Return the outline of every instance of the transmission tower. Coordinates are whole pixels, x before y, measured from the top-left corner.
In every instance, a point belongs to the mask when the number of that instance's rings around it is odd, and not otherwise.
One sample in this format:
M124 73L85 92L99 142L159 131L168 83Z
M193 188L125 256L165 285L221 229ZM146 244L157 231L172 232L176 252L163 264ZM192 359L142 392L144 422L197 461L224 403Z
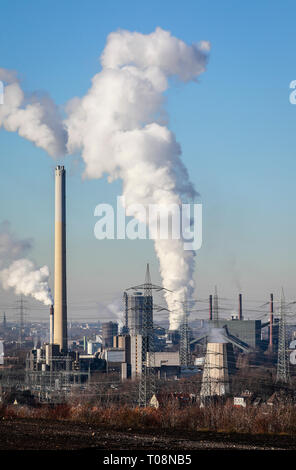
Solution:
M217 328L218 328L218 301L217 286L215 286L214 296L213 301L214 299L213 306L213 319L214 327Z
M288 383L290 379L289 374L289 363L287 355L287 348L286 325L286 319L285 310L286 310L284 293L282 288L280 303L280 316L279 323L278 346L278 355L277 370L277 374L276 381L283 383Z
M183 318L180 329L180 365L183 366L187 366L191 363L190 344L189 332L188 321L188 317L187 313L188 309L188 303L186 300L184 303L184 311Z
M153 313L152 287L149 266L149 264L147 264L146 274L144 286L144 301L142 335L142 367L139 388L139 406L147 406L150 399L156 391L155 368L154 343ZM149 368L147 362L147 353L149 353Z
M4 311L3 317L3 321L2 325L4 330L6 329L7 325L6 315Z
M24 319L25 303L26 301L24 300L22 294L19 301L17 301L19 304L19 347L21 348L23 343L24 331Z
M143 314L142 329L141 339L142 337L141 356L141 372L139 386L139 401L138 399L139 406L144 407L148 405L151 398L156 391L155 363L154 346L153 310L154 309L152 291L154 290L159 291L168 289L152 284L150 274L149 264L147 263L145 280L144 284L132 287L126 290L144 290ZM165 308L158 308L158 310L162 310Z

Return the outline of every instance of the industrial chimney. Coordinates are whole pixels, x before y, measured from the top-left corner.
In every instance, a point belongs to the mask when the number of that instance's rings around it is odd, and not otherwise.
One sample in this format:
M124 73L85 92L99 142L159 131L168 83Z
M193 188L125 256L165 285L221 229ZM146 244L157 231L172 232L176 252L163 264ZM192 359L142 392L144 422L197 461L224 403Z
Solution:
M52 304L50 307L50 330L49 339L49 343L52 344L54 343L54 307Z
M270 311L269 330L269 349L272 353L273 347L273 317L274 313L273 294L272 292L270 295Z
M239 297L239 302L238 317L239 320L243 320L242 307L242 295L240 292Z
M54 298L54 344L59 345L60 351L67 352L67 303L66 280L66 218L65 195L65 171L64 166L57 166L55 170L55 265Z
M213 317L213 310L212 295L209 295L209 320L212 321Z

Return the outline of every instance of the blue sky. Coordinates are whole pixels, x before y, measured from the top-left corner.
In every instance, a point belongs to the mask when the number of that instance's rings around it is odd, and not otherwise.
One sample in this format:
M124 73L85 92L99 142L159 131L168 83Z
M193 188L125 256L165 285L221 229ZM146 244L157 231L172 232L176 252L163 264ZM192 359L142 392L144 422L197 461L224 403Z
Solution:
M173 85L166 94L170 125L182 147L184 160L196 189L201 193L204 210L203 245L196 258L196 296L204 298L217 286L222 296L235 298L240 289L246 298L264 300L272 291L277 295L283 285L288 298L294 298L295 265L295 151L296 107L289 103L289 83L296 78L295 43L295 2L261 1L255 2L183 0L117 1L24 1L3 0L1 4L0 67L17 70L26 91L46 90L60 106L74 96L83 96L89 87L92 76L100 70L99 58L109 33L119 28L149 33L159 26L188 43L209 39L212 45L207 71L200 77L199 84ZM56 163L64 163L67 169L68 211L68 282L69 304L73 303L73 317L80 315L84 307L97 300L108 301L121 294L124 288L143 280L145 262L150 261L154 281L159 283L158 264L151 241L97 241L93 234L95 206L102 201L114 203L121 190L120 182L109 184L104 180L81 180L82 166L78 155L56 162L45 153L17 135L0 130L1 174L0 194L1 204L0 220L9 220L16 235L35 239L32 257L39 265L48 264L53 271L53 199L54 183L53 170ZM7 303L15 301L13 295L0 294ZM96 316L85 309L83 316Z

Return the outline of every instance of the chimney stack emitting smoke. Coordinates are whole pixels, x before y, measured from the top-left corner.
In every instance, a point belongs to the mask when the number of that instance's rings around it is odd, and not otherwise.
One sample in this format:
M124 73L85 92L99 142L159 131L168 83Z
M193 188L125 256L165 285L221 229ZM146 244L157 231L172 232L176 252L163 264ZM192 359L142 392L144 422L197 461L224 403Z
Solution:
M243 320L242 309L242 295L240 292L239 297L239 307L238 316L238 320Z
M272 352L273 344L273 318L274 308L273 297L273 293L271 293L270 296L270 313L269 330L269 348Z
M52 344L54 343L54 307L52 304L50 307L50 326L49 339L49 343Z
M143 216L135 207L141 205L145 207L151 204L167 207L174 203L179 206L185 201L193 201L197 195L186 168L180 157L182 152L173 132L167 126L167 114L164 108L165 99L164 94L169 87L171 78L175 78L184 83L197 82L199 77L206 69L210 44L207 40L189 45L158 26L151 34L145 34L120 30L109 34L101 59L101 69L92 79L91 89L81 99L76 97L68 102L66 110L68 116L62 121L60 110L48 96L26 96L14 72L0 68L0 79L5 81L5 103L0 106L0 125L8 131L17 132L54 157L79 151L85 164L84 176L88 178L100 178L107 174L110 182L120 178L123 183L123 194L127 207L134 207L127 215L132 216L144 223ZM184 297L191 298L194 290L195 251L184 251L183 240L171 239L155 239L154 244L159 263L163 286L167 289L165 296L170 314L170 329L177 330L184 316L184 309L179 307ZM55 300L55 341L66 347L66 318L65 255L60 254L66 241L61 227L56 230L55 240L60 237L56 250L55 291L59 306Z
M213 318L213 308L212 299L212 295L209 295L209 320L211 321Z
M197 81L198 77L205 71L210 44L206 41L188 45L161 28L157 28L151 34L145 34L120 30L109 34L101 59L102 69L92 79L92 84L86 95L69 103L68 110L68 117L65 122L68 133L67 149L71 153L80 151L85 165L84 176L90 178L100 178L107 173L109 182L120 178L123 182L123 194L128 216L134 217L143 223L148 223L138 207L152 204L168 207L172 204L179 206L185 201L194 201L197 195L186 168L181 158L181 148L172 131L168 128L163 95L169 87L171 77L177 78L181 82ZM154 245L160 268L163 286L167 289L164 294L170 313L170 329L175 331L179 328L185 313L182 304L184 298L191 300L194 288L195 251L185 250L183 239L171 239L154 238Z
M29 296L43 303L48 306L52 304L52 300L51 291L48 284L49 278L49 269L46 265L39 268L30 260L24 257L32 247L32 240L22 240L15 238L10 228L8 221L0 223L0 280L5 290L12 288L15 294Z
M66 279L66 222L65 185L65 171L64 166L57 166L55 170L55 260L54 291L54 344L58 344L62 352L67 352L67 302Z

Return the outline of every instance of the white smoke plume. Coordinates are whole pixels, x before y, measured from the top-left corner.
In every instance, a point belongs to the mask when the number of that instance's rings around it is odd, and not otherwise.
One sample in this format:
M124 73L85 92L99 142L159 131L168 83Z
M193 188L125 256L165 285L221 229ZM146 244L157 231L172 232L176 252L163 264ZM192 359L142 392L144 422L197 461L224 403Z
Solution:
M164 101L163 92L168 88L170 77L175 77L184 82L195 81L200 74L204 72L210 47L207 40L190 46L158 27L153 33L146 35L135 32L119 31L110 34L101 58L102 70L92 78L92 87L82 99L76 98L69 103L68 108L69 117L66 122L68 133L68 152L81 151L85 166L85 176L89 178L99 178L108 173L110 182L120 177L123 181L123 193L126 205L139 204L146 206L150 204L168 205L182 203L183 198L194 198L196 194L185 167L180 158L181 149L173 134L164 124L165 114L163 106ZM163 240L155 239L155 248L160 264L160 270L164 287L172 291L165 294L170 313L170 329L179 328L184 313L182 303L185 297L191 298L194 288L193 278L195 253L191 251L184 251L182 240ZM127 214L141 219L137 212Z
M101 303L98 305L99 309L100 318L103 318L105 322L106 321L113 321L118 323L120 329L123 325L123 316L124 316L122 299L114 299L114 300L107 304Z
M33 262L27 259L18 259L11 264L8 268L1 271L0 274L4 289L13 288L16 294L18 295L22 294L26 296L30 296L48 306L53 304L53 302L48 284L49 274L49 270L47 266L44 266L40 268L36 268Z
M31 260L22 257L32 246L31 240L17 240L11 232L9 222L2 222L0 226L0 278L3 288L7 290L11 288L14 289L15 294L20 295L30 296L47 305L54 304L48 282L49 280L49 270L47 266L37 268ZM8 267L3 267L8 263Z
M144 34L120 30L109 35L101 59L102 70L93 77L91 87L83 98L75 98L67 104L68 117L63 123L56 105L47 97L26 96L13 72L0 69L0 80L5 81L4 104L0 106L0 125L9 131L15 131L45 150L52 156L58 156L64 153L66 140L69 154L80 150L85 164L84 176L88 178L99 178L108 173L109 182L119 178L123 180L123 193L127 207L133 204L156 204L160 205L181 204L184 199L193 199L196 194L185 167L180 157L181 149L173 133L167 128L163 93L167 90L171 77L183 82L196 81L205 70L210 45L208 41L188 45L160 27L150 34ZM193 294L194 252L183 250L183 240L155 240L155 249L159 260L163 286L172 291L165 294L170 313L170 329L178 329L184 313L181 302ZM135 217L142 221L140 215L136 212L127 214Z
M20 257L24 256L32 247L32 240L30 239L19 240L13 235L11 231L10 224L7 220L0 223L0 269L3 268L5 263L9 263Z
M32 142L37 146L43 149L50 155L54 157L58 157L64 155L66 150L66 134L58 108L50 98L46 94L41 95L33 94L29 96L24 93L18 80L15 72L0 68L0 80L4 82L5 86L4 93L4 101L0 108L0 128L4 127L7 131L16 132L21 136Z

